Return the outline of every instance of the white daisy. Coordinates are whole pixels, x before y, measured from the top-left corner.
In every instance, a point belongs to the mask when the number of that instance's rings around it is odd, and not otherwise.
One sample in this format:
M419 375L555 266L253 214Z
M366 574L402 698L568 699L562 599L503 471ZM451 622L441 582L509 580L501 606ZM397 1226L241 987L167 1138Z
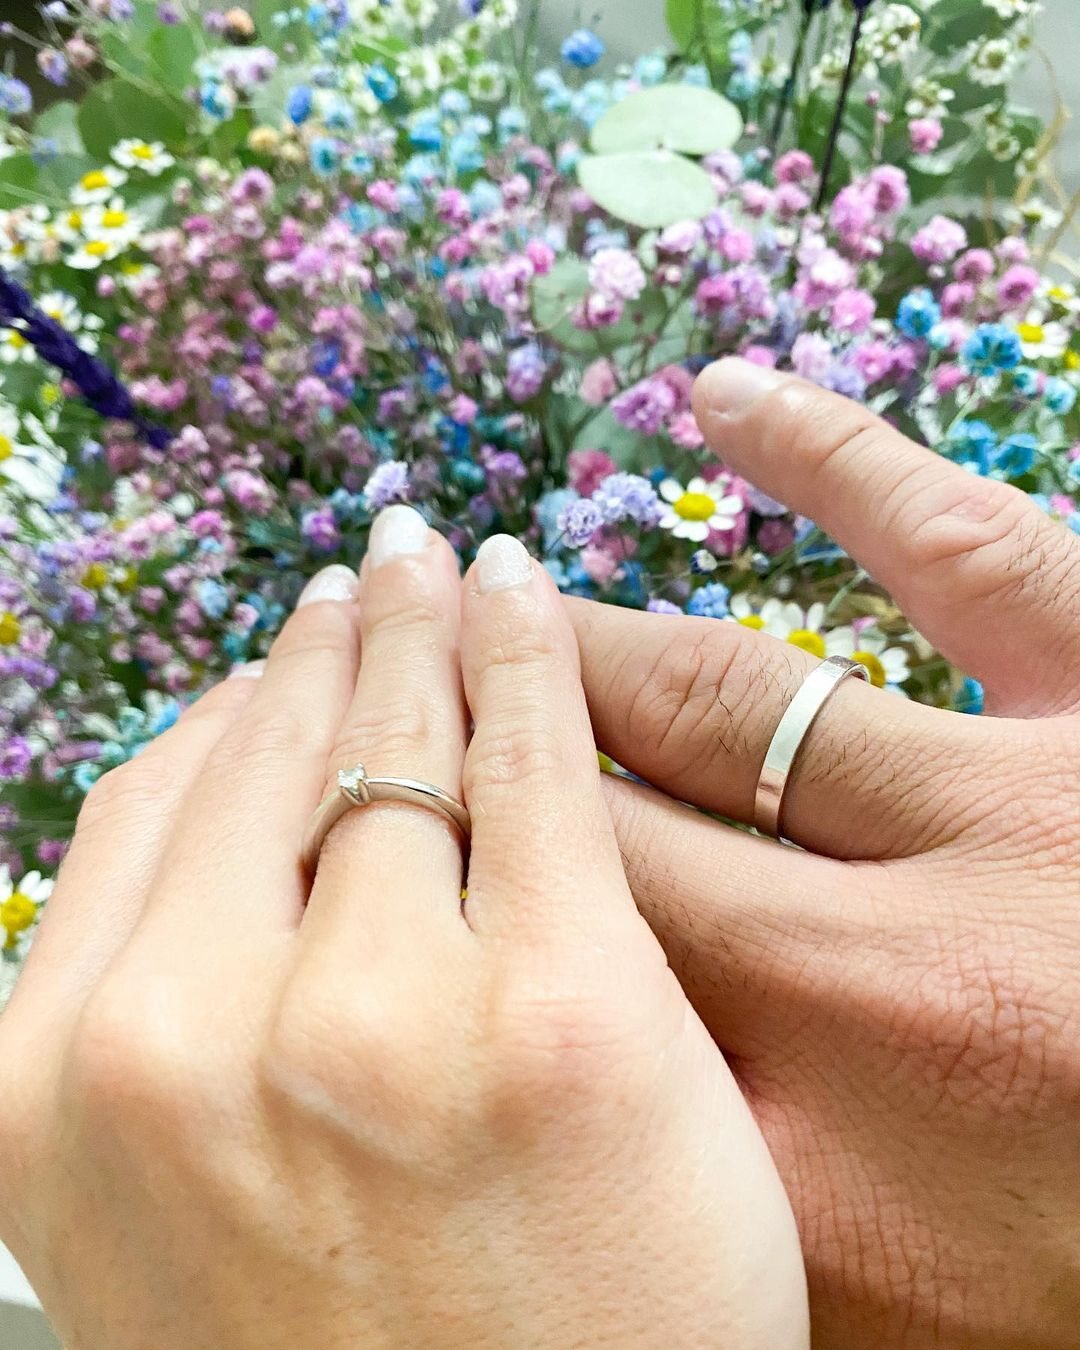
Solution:
M879 688L887 687L897 691L910 676L909 653L900 646L888 647L888 638L877 629L869 627L857 632L850 624L831 630L826 637L826 649L829 656L839 655L862 664L867 670L872 684Z
M727 482L721 478L709 483L700 477L694 477L685 488L674 478L664 479L659 488L659 495L669 505L659 522L661 528L670 530L674 537L686 539L699 543L704 542L711 531L727 531L733 529L743 508L741 497L726 494Z
M823 659L826 654L826 641L823 631L826 610L824 604L815 603L805 610L794 602L786 602L774 597L767 600L761 606L758 617L761 622L749 626L759 627L769 635L787 642Z
M0 477L22 489L25 494L40 501L51 501L55 496L63 469L62 457L38 419L28 419L22 427L17 412L8 404L0 403Z
M65 258L66 265L77 270L93 270L118 256L124 246L119 240L93 237L81 242L79 246Z
M131 244L139 236L142 226L138 217L128 210L121 198L115 197L105 204L99 203L87 208L83 214L83 229L86 236L119 240L122 248Z
M100 316L83 314L72 296L60 291L55 291L42 296L38 303L42 311L72 334L78 334L82 349L93 354L97 352L99 344L96 335L104 328L104 321Z
M82 206L106 202L115 194L116 190L128 181L128 175L121 170L112 166L107 166L87 172L71 191L71 200L75 205Z
M27 338L19 331L15 329L2 329L0 333L0 362L4 365L10 365L33 362L36 358L36 353L34 348Z
M53 888L53 881L42 877L40 872L35 871L25 874L16 886L8 866L4 865L0 869L0 932L3 936L3 945L8 951L15 948L21 935L34 925L40 908L48 898Z
M1017 325L1017 332L1020 337L1024 356L1029 360L1045 359L1052 360L1060 359L1068 348L1071 336L1069 328L1061 323L1047 320L1038 309L1029 311L1023 323Z
M168 152L162 142L148 143L139 139L131 138L120 141L113 149L111 155L115 162L125 168L138 169L152 177L157 177L176 163L175 158Z

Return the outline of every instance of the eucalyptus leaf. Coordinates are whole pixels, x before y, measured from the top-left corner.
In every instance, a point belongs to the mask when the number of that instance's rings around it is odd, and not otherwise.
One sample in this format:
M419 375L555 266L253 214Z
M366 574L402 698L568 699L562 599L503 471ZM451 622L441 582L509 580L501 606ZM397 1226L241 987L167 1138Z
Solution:
M572 313L588 292L588 266L581 258L569 257L561 260L545 275L536 279L532 288L532 314L538 329L565 349L586 356L609 355L622 352L628 362L634 360L644 341L650 345L650 367L677 359L685 352L694 319L689 307L670 316L664 295L655 290L646 290L638 300L627 303L623 316L617 324L592 330L578 328L572 321Z
M60 101L47 108L37 117L34 129L36 139L53 141L58 151L65 154L82 154L84 148L78 125L78 106L72 101Z
M121 79L114 79L95 86L86 94L79 108L78 123L87 151L104 161L116 143L125 137L136 135L148 141L161 141L174 149L184 140L187 130L187 119L173 101L149 99L144 92Z
M31 156L27 154L16 154L0 161L0 209L7 210L31 204L38 199L38 168Z
M608 110L594 127L591 138L592 149L599 154L615 154L629 151L665 149L698 156L729 148L738 140L743 128L742 117L735 105L713 90L685 84L666 83L634 92Z
M577 171L581 186L600 207L616 218L644 229L660 229L680 221L702 218L716 205L716 192L710 175L698 165L665 149L646 152L585 156L578 162Z
M194 80L193 67L199 54L195 38L189 26L185 25L159 26L149 39L148 51L158 79L168 88L181 94Z

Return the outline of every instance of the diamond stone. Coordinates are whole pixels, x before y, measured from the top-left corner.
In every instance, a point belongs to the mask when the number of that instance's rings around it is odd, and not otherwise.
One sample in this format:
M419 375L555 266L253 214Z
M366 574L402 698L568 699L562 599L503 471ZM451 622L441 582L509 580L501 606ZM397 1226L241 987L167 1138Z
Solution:
M338 786L352 797L363 797L363 786L366 781L366 771L361 763L351 769L338 771Z

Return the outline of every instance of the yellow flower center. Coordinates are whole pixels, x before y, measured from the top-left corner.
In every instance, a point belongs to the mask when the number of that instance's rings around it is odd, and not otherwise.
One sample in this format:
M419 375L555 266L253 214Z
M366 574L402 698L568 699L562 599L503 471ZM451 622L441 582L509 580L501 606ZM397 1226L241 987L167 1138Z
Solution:
M17 350L20 350L28 346L28 340L24 337L18 331L12 330L6 339L9 345Z
M136 587L138 583L138 573L135 568L128 566L123 572L116 583L118 590L125 593L133 591Z
M63 310L56 306L43 309L47 316L56 322L62 324L64 316Z
M130 147L130 152L133 157L144 162L152 160L155 156L155 152L152 147L144 143L139 143Z
M37 913L37 904L23 893L16 891L0 905L0 924L7 930L9 943L15 934L24 931L32 925Z
M40 393L41 401L46 407L50 407L56 404L60 397L61 392L59 386L53 383L48 383L41 386Z
M74 230L78 230L82 228L83 222L83 214L76 210L69 213L67 217L67 225Z
M107 584L109 578L107 569L102 562L94 562L87 567L82 578L82 584L89 589L99 590Z
M13 456L14 450L13 444L9 437L0 434L0 464Z
M682 519L692 521L707 521L715 514L716 504L712 496L706 493L694 492L684 492L673 504L673 509Z
M751 614L739 619L740 624L754 630L762 630L765 626L764 621L760 615Z
M84 175L81 181L81 188L87 191L95 191L108 188L110 185L109 176L102 170L95 170Z
M129 277L138 277L143 271L143 265L136 262L127 261L122 264L121 269L122 274Z
M1026 343L1031 343L1035 344L1040 343L1044 340L1045 332L1044 328L1041 324L1027 323L1018 325L1017 331L1022 341Z
M1072 370L1076 370L1080 369L1080 353L1070 350L1065 353L1064 359L1064 363L1067 369Z
M110 209L103 213L102 220L103 227L107 229L115 229L120 228L127 224L129 219L128 213L122 210L114 209Z
M790 632L787 638L789 643L821 659L826 657L826 648L824 640L820 634L806 629L795 629Z
M887 682L885 669L879 658L873 653L865 651L855 651L852 655L852 660L864 666L868 673L872 684L878 688L883 688Z
M98 240L92 240L86 246L86 251L90 256L97 257L104 257L109 253L110 246L106 241Z
M0 646L7 646L14 645L18 640L21 634L21 623L15 614L9 611L0 613Z

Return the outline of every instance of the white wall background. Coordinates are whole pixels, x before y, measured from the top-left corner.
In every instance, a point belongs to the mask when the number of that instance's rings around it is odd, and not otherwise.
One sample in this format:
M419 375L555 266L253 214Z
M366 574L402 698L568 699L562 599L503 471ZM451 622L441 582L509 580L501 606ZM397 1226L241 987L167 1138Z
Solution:
M547 15L546 27L551 40L557 40L578 21L593 21L614 55L633 54L664 42L663 0L545 0ZM1061 177L1070 192L1080 188L1080 16L1076 0L1044 0L1038 35L1040 46L1051 54L1064 101L1078 113L1061 144L1058 161ZM38 1313L22 1305L32 1301L32 1293L11 1258L0 1247L0 1347L4 1350L60 1350ZM1052 109L1052 96L1044 68L1036 60L1023 81L1022 94L1031 106L1048 116Z

